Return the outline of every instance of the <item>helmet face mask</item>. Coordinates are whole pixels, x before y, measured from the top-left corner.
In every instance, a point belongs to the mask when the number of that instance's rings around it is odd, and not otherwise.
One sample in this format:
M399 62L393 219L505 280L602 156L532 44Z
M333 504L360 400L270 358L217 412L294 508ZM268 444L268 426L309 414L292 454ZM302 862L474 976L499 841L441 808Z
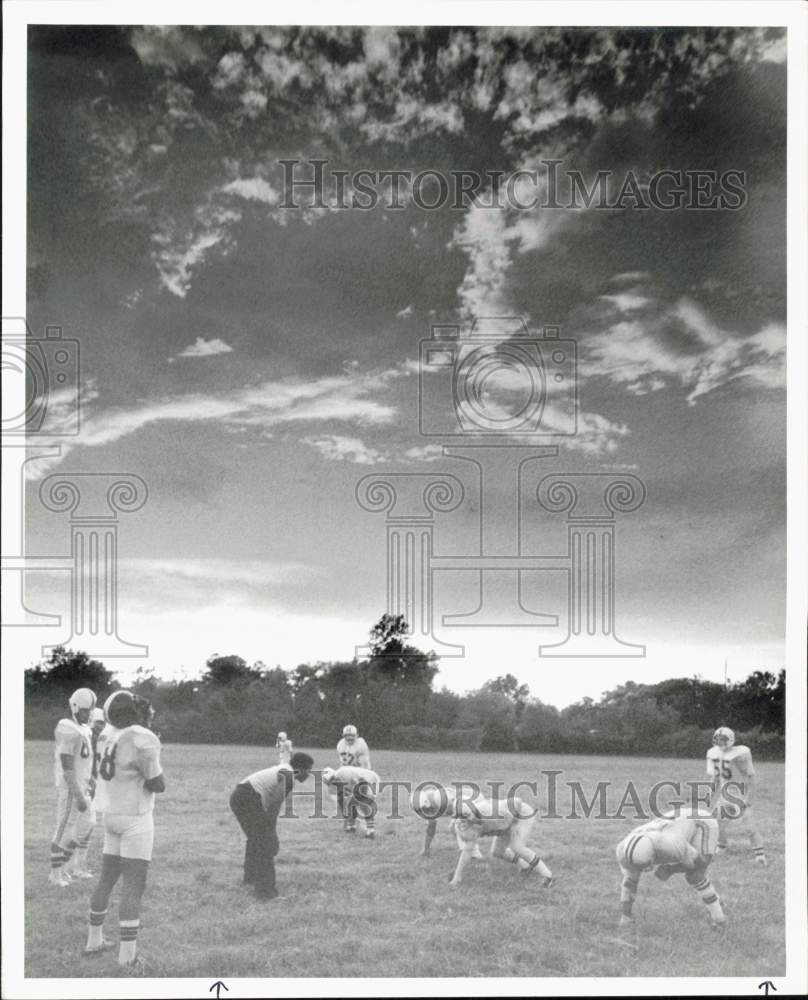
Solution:
M357 736L357 730L355 726L351 725L346 725L343 729L343 738L349 743L353 743Z
M277 735L277 739L281 741L285 741L287 739L287 735L286 733L281 731Z
M728 750L735 744L735 735L733 731L727 727L720 727L713 733L713 745L723 750Z

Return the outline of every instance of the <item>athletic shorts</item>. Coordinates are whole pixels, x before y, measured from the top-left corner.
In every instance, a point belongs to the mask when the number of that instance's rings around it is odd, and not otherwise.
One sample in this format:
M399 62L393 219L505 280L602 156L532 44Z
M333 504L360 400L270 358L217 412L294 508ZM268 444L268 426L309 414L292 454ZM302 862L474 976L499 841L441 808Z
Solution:
M103 853L130 859L151 860L154 836L153 812L148 812L140 815L104 814L104 840Z
M94 805L87 795L88 807L84 813L79 812L74 794L68 788L64 787L58 790L56 828L52 839L54 843L64 848L71 842L78 843L84 840L91 832L96 820Z

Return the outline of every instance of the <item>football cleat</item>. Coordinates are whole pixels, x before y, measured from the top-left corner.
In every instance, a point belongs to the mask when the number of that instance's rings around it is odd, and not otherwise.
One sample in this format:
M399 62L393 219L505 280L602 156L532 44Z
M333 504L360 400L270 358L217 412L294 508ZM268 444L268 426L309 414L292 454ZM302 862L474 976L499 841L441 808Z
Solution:
M755 863L762 867L768 867L768 862L765 855L760 855L755 857Z
M634 918L622 913L619 920L619 927L634 927Z
M83 954L87 956L100 954L115 947L115 942L102 937L102 941L100 945L95 947L85 947Z
M67 887L72 884L72 880L68 874L64 872L64 870L55 869L50 872L48 879L49 884L61 888Z
M727 846L722 844L718 844L715 851L716 856L726 854L728 850Z
M552 887L555 883L555 877L551 876L548 876L543 879L542 887L548 889Z
M366 838L371 839L375 838L375 830L366 830L365 835Z
M65 871L68 877L74 880L87 880L95 878L95 874L89 870L85 869L70 869Z

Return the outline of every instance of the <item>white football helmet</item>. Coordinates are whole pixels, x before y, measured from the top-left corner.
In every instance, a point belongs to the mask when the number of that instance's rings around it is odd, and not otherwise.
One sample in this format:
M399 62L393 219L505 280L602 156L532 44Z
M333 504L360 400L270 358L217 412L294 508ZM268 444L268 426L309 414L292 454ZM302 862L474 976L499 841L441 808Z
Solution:
M94 692L87 688L80 688L73 692L69 699L69 703L72 715L75 718L80 710L85 710L89 713L96 705L96 696Z
M629 838L623 849L623 860L630 867L638 869L645 869L653 864L655 856L655 849L653 841L646 835L638 834Z
M278 733L277 738L280 741L284 741L288 738L286 733L282 731Z
M329 767L325 767L322 771L322 778L325 784L330 784L333 780L335 772L333 768Z
M413 811L423 819L431 820L447 815L453 810L456 796L454 790L432 785L426 788L417 787L411 795L410 800Z
M713 745L725 750L729 749L735 744L735 736L734 731L727 727L720 727L714 732L712 741Z
M347 737L356 738L358 734L356 726L350 725L346 725L343 729L342 733L343 737Z
M91 727L99 723L106 724L106 720L104 710L103 708L97 706L92 709L89 719L89 723Z

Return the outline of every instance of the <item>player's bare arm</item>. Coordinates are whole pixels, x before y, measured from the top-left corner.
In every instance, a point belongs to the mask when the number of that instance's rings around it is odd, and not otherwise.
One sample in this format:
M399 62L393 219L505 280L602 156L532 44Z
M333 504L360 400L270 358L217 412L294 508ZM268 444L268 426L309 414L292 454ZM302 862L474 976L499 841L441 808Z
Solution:
M60 754L60 761L67 785L69 789L75 798L76 803L76 807L80 813L85 813L88 807L88 803L84 795L83 791L80 787L75 774L74 761L72 755L66 754Z

